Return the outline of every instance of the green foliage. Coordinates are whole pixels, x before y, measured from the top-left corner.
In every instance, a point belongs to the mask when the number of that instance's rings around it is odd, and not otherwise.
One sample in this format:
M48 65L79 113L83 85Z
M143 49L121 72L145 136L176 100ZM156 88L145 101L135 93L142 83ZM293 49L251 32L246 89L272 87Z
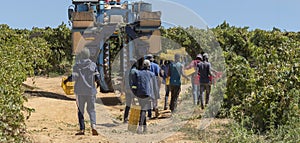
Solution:
M162 37L164 37L163 40L162 44L164 48L163 48L164 50L168 49L175 49L183 47L186 47L186 51L193 57L202 52L202 50L199 43L197 42L195 38L193 38L193 35L189 34L189 32L186 28L178 27L173 27L175 28L163 29L163 28L161 29ZM178 44L180 45L175 45ZM162 51L164 52L166 51Z
M262 137L256 135L260 133L264 135L263 139L273 143L282 140L289 142L299 142L299 123L300 111L299 107L300 103L300 33L290 32L283 32L275 28L271 31L257 30L249 31L247 27L241 28L231 26L225 22L224 23L210 30L191 27L186 28L178 27L166 29L161 28L164 49L173 49L185 47L189 55L193 57L202 52L207 52L210 56L210 61L215 68L220 71L224 71L226 66L227 86L222 107L223 114L233 118L237 121L230 133L227 142L246 142L247 140L255 142L261 142ZM11 29L6 25L0 25L0 70L1 74L0 81L0 131L0 142L21 142L25 140L24 135L25 128L23 111L31 111L22 105L26 99L22 96L21 84L29 75L53 72L58 73L64 73L71 69L72 60L71 37L71 31L64 23L56 28L35 28L28 30ZM122 45L116 44L120 41L110 41L111 47L111 52L112 61ZM284 134L290 134L285 137Z
M224 23L211 30L214 32L217 39L220 45L224 51L229 52L233 52L237 54L238 55L242 56L247 59L250 56L251 52L249 49L249 45L248 41L249 35L248 31L248 27L242 28L230 27L229 24L225 23Z
M207 29L199 29L191 26L187 28L177 27L175 27L167 29L162 28L161 30L162 36L162 46L164 50L171 49L177 49L183 47L185 47L185 49L188 54L191 58L195 58L198 54L204 53L204 52L209 54L210 58L210 62L213 64L215 69L219 71L225 71L225 65L224 61L225 61L222 51L222 49L219 44L212 31Z
M277 29L270 31L257 30L251 31L247 31L247 28L241 28L231 27L226 23L224 23L213 30L217 36L220 44L224 50L227 67L227 89L223 108L224 107L228 112L226 113L232 115L238 122L245 121L243 125L256 131L261 131L263 132L268 130L277 129L279 126L287 124L291 117L300 117L299 110L299 102L300 82L299 78L300 72L299 68L300 58L300 40L295 33L282 32ZM249 118L249 120L245 120L245 118Z
M237 108L241 108L243 106L242 104L246 98L250 95L251 95L252 89L254 84L253 77L254 70L250 68L250 66L248 62L244 57L240 56L239 56L234 53L225 52L226 61L227 79L227 85L226 83L227 88L224 99L224 103L223 107L228 110L232 110L229 114L233 114L233 116L241 117L240 113L242 112L235 112L236 107Z
M220 142L229 143L261 143L265 141L265 138L254 132L253 129L246 129L242 124L235 122L232 123L228 124L226 128L222 131L220 135L221 137Z
M66 26L67 25L63 23L56 28L45 27L47 28L33 28L30 32L31 38L33 39L40 38L46 41L47 41L47 46L50 47L46 50L50 50L50 53L46 56L44 58L48 63L50 66L46 69L44 69L44 74L48 74L50 72L54 72L62 74L63 74L70 71L68 70L71 69L73 57L72 53L71 42L71 30Z
M300 133L299 135L300 129L300 122L299 118L291 118L287 124L285 125L279 126L278 129L269 131L261 134L255 131L255 129L247 129L243 123L244 122L248 122L249 118L245 118L242 122L233 122L227 125L227 127L219 134L220 138L220 142L229 143L241 143L245 142L246 143L250 142L263 143L296 143L300 142Z
M23 91L21 87L23 82L26 80L27 76L32 76L35 74L46 74L50 72L58 72L62 73L66 69L70 69L72 59L71 50L70 28L69 30L64 23L57 28L52 29L48 28L43 29L35 28L28 30L11 29L6 25L0 25L0 73L1 71L0 80L0 131L0 142L23 142L28 141L24 135L25 133L25 114L28 114L27 117L33 109L29 109L22 104L27 100L23 95Z
M287 142L285 143L291 142L289 143L296 142L300 142L300 122L299 118L291 117L288 122L284 125L278 127L278 129L274 130L271 131L267 133L268 137L267 135L266 139L269 142Z
M0 54L0 73L1 71L0 80L0 131L0 142L25 142L26 140L24 135L25 131L25 126L24 121L25 119L24 114L29 113L33 110L32 109L26 108L23 104L26 99L23 95L23 92L21 88L22 82L26 81L27 75L33 75L34 68L39 67L43 67L47 66L45 59L40 55L47 55L47 50L46 42L40 39L30 40L27 32L19 33L20 31L11 29L6 25L0 25L0 45L1 49Z
M121 48L123 45L122 46L122 41L120 37L122 36L119 36L119 38L113 38L109 40L110 48L109 50L110 54L110 62L113 63L115 58L119 53L121 49Z
M212 65L222 71L222 56L223 55L226 63L227 89L224 96L224 100L222 108L222 114L235 119L238 123L242 123L240 127L244 130L250 131L254 134L259 132L264 133L270 131L273 133L278 130L282 130L282 126L289 124L291 118L300 118L299 108L300 100L299 96L300 90L300 72L299 68L300 58L300 34L293 32L283 32L275 28L270 31L261 30L257 29L249 32L248 27L241 28L232 26L225 22L211 30L199 29L192 27L186 28L176 27L168 29L162 29L162 36L169 38L186 48L187 52L193 57L197 54L203 51L209 53L211 59ZM217 50L219 45L223 50L223 54ZM246 137L251 139L253 135Z

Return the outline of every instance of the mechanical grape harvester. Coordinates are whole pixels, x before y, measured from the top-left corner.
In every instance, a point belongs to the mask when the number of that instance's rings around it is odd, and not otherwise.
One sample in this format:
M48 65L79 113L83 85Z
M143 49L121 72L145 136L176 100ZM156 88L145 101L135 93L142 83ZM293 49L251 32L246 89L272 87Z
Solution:
M73 54L76 55L83 47L87 47L90 51L92 60L97 64L101 77L100 91L105 93L113 91L112 74L111 72L113 59L118 52L120 56L120 64L121 74L125 74L126 70L128 70L130 65L129 61L134 58L138 58L150 53L155 54L161 50L160 28L161 24L161 12L159 11L152 12L152 4L141 1L133 2L126 1L122 2L119 0L72 0L72 5L69 6L68 13L69 19L72 26L72 42ZM114 45L111 44L113 40Z

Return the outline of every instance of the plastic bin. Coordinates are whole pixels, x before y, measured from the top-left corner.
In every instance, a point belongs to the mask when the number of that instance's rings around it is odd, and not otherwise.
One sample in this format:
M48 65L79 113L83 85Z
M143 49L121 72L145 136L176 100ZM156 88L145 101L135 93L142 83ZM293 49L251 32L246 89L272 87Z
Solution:
M131 107L129 117L128 127L128 131L135 132L137 131L138 123L139 123L140 115L141 107L136 105L131 105Z

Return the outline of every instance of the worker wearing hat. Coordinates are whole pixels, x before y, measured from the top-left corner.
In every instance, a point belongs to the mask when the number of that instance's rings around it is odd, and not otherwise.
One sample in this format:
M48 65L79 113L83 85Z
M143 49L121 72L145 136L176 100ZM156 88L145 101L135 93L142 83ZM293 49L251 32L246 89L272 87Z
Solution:
M197 64L201 61L202 61L203 58L201 54L198 54L194 60L186 67L185 68L185 69L189 69L194 68L195 70L196 71L192 74L191 75L192 90L193 100L193 104L196 105L197 105L199 88L198 85L199 87L199 78L200 78L197 71Z
M160 89L160 82L161 84L159 77L160 70L161 70L159 65L154 62L154 56L151 54L149 54L145 56L145 60L146 59L150 61L150 71L154 73L155 74L158 85L157 89L154 90L157 90L159 93ZM158 99L160 99L160 94L156 94L159 95L153 99L151 103L152 106L154 111L155 111L155 117L156 119L159 115L158 108ZM152 114L151 110L152 109L148 110L148 117L151 118L152 118Z
M204 105L205 107L208 103L209 101L210 89L211 91L210 82L210 77L214 75L211 70L211 64L207 61L208 57L208 54L206 53L204 53L205 58L202 59L200 63L199 62L197 66L198 72L198 73L200 76L200 87L199 85L200 94L198 95L198 99L197 104L201 103L201 108L204 109ZM205 104L204 101L204 90L205 92Z
M155 74L154 73L150 71L151 62L148 60L144 60L143 63L143 68L142 70L138 70L132 79L133 81L133 83L136 87L136 89L133 89L135 96L138 97L138 101L140 106L141 106L140 118L139 122L139 126L137 131L138 133L142 133L147 131L146 116L146 111L151 108L150 105L150 100L155 98L155 97L158 92L155 90L157 85L155 78Z

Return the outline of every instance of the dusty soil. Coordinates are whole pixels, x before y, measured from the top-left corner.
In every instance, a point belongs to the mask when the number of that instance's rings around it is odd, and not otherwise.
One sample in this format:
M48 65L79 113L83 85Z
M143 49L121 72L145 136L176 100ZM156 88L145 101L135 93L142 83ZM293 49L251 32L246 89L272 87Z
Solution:
M217 138L212 140L211 139L199 140L198 134L190 134L195 128L199 127L199 122L203 120L193 117L204 112L200 110L195 110L195 108L189 108L191 104L191 100L187 101L182 100L178 107L178 113L171 116L167 113L162 114L162 118L147 121L148 125L148 132L145 134L137 134L127 130L128 124L123 124L122 120L124 105L121 101L124 97L117 93L111 93L107 94L99 93L97 95L96 107L97 125L97 129L100 134L99 136L92 136L90 127L89 126L89 118L87 112L85 112L86 128L87 128L84 136L77 136L73 135L79 130L77 115L76 99L74 95L65 95L65 94L60 86L62 77L47 78L45 77L35 77L34 79L30 78L23 83L29 87L25 94L28 98L28 102L26 102L25 106L36 109L35 110L26 122L27 128L27 133L33 142L40 143L55 143L70 142L87 143L110 142L191 142L216 141ZM213 128L208 130L211 135L204 137L209 138L218 133L220 129ZM211 125L227 124L227 120L213 120ZM162 94L159 106L160 110L162 111L164 96ZM190 86L186 85L182 87L182 94ZM161 93L164 93L164 89L162 85Z

